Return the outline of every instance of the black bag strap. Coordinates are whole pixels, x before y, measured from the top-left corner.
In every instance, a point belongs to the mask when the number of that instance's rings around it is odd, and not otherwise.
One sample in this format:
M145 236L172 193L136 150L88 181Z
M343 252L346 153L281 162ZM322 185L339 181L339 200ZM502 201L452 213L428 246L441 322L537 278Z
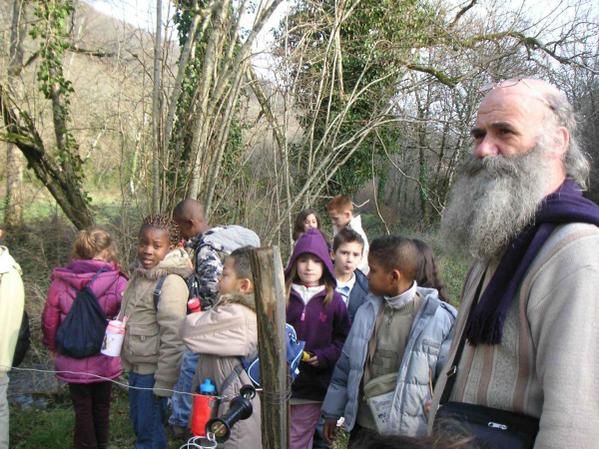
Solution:
M451 367L447 373L447 379L439 403L441 405L446 403L449 399L457 378L458 369L464 347L466 340L466 326L461 336L459 344ZM482 275L477 287L474 297L466 318L466 324L470 315L478 303L486 275L486 269Z
M165 275L166 276L161 276L158 280L154 288L153 293L153 298L154 306L155 310L157 310L158 304L160 298L161 290L167 276Z
M108 272L109 270L108 268L104 267L103 267L99 269L90 280L83 288L91 289L90 288L93 283L101 273Z
M94 282L101 273L110 271L107 267L103 267L98 270L90 280L90 281L85 284L82 288L81 290L86 290L87 294L95 300L95 302L99 304L98 299L91 289L91 287Z
M241 360L240 358L240 363L237 364L230 373L221 384L219 394L223 395L226 390L232 383L235 378L240 376L240 375L244 370L243 363L242 365Z

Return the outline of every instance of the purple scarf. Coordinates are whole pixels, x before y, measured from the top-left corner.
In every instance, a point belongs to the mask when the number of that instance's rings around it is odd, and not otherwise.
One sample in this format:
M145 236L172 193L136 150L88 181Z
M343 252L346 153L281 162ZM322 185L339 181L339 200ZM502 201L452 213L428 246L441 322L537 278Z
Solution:
M504 322L509 308L516 295L516 291L537 254L551 234L558 225L578 222L599 225L599 206L582 196L581 188L571 179L566 179L557 191L547 196L543 201L535 215L534 222L522 231L512 242L504 254L495 273L483 293L478 303L471 312L466 325L466 335L471 345L484 344L497 344L501 342Z

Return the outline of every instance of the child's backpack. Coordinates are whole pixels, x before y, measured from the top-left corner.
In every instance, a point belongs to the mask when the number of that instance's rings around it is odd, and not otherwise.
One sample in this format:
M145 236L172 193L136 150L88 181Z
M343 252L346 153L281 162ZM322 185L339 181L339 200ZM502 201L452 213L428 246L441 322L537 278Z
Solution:
M103 270L101 270L81 289L77 291L75 299L72 306L67 315L60 325L56 335L56 344L58 352L62 354L70 357L79 359L95 355L99 353L103 342L107 324L106 316L99 303L97 298L90 287L95 279Z
M196 297L201 303L199 276L194 272L187 277L183 277L188 289L188 301ZM160 299L161 290L167 275L164 275L159 278L157 282L153 291L153 297L154 307L157 311L158 303ZM194 312L188 307L187 312L188 314Z
M27 313L24 309L18 336L18 339L15 348L12 365L14 368L20 365L24 359L30 345L30 338L31 334L30 331L29 318Z
M260 247L260 240L257 234L253 231L247 228L237 225L227 225L225 226L218 226L211 228L202 234L199 239L195 240L191 245L194 252L194 257L197 257L197 255L203 247L209 247L220 255L221 261L227 255L239 248L246 246Z
M286 351L287 361L290 383L294 383L293 382L299 373L299 365L305 345L305 342L297 339L297 335L295 329L290 324L286 323L286 330L287 336ZM240 362L221 384L220 393L224 392L235 378L244 370L256 388L261 386L260 365L260 360L257 352L246 357L241 357Z
M191 247L193 250L197 270L197 256L202 248L208 247L217 253L221 263L224 263L224 257L235 250L244 246L251 246L256 247L260 246L260 240L255 232L241 226L235 225L213 227L201 235L201 237L192 243ZM189 291L188 300L195 298L200 300L202 309L207 309L213 305L201 296L201 279L195 270L192 274L184 278ZM156 310L159 300L162 287L167 275L159 278L154 289L153 294L154 305ZM188 313L193 312L188 307Z
M254 231L238 225L229 225L225 226L216 226L206 231L197 238L193 239L189 246L192 249L196 272L208 277L215 281L217 271L224 262L225 257L237 249L245 246L256 247L260 247L260 239ZM203 309L207 309L212 306L216 296L207 293L204 285L204 292L208 297L201 297L201 304ZM206 283L206 278L201 280Z

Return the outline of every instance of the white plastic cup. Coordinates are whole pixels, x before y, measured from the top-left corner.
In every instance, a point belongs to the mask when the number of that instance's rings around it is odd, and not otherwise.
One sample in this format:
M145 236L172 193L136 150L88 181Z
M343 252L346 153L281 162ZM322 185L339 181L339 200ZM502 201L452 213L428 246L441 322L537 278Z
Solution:
M108 324L101 350L101 353L107 356L116 357L120 356L121 350L123 344L125 332L125 322L117 320L111 320Z

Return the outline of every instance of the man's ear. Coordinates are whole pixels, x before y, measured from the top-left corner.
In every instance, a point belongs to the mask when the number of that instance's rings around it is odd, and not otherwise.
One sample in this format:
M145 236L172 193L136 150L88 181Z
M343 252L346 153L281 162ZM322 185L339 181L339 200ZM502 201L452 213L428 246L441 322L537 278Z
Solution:
M556 145L560 150L560 154L563 157L567 150L570 138L569 131L565 127L561 126L556 128L555 133L555 137Z
M542 131L545 133L545 142L551 143L549 144L546 152L551 159L558 159L561 161L565 160L565 154L567 150L570 139L569 131L564 126L555 126L550 129ZM539 135L536 140L537 145L541 141L542 137Z
M335 251L333 250L331 250L330 255L331 260L334 262L335 258Z

